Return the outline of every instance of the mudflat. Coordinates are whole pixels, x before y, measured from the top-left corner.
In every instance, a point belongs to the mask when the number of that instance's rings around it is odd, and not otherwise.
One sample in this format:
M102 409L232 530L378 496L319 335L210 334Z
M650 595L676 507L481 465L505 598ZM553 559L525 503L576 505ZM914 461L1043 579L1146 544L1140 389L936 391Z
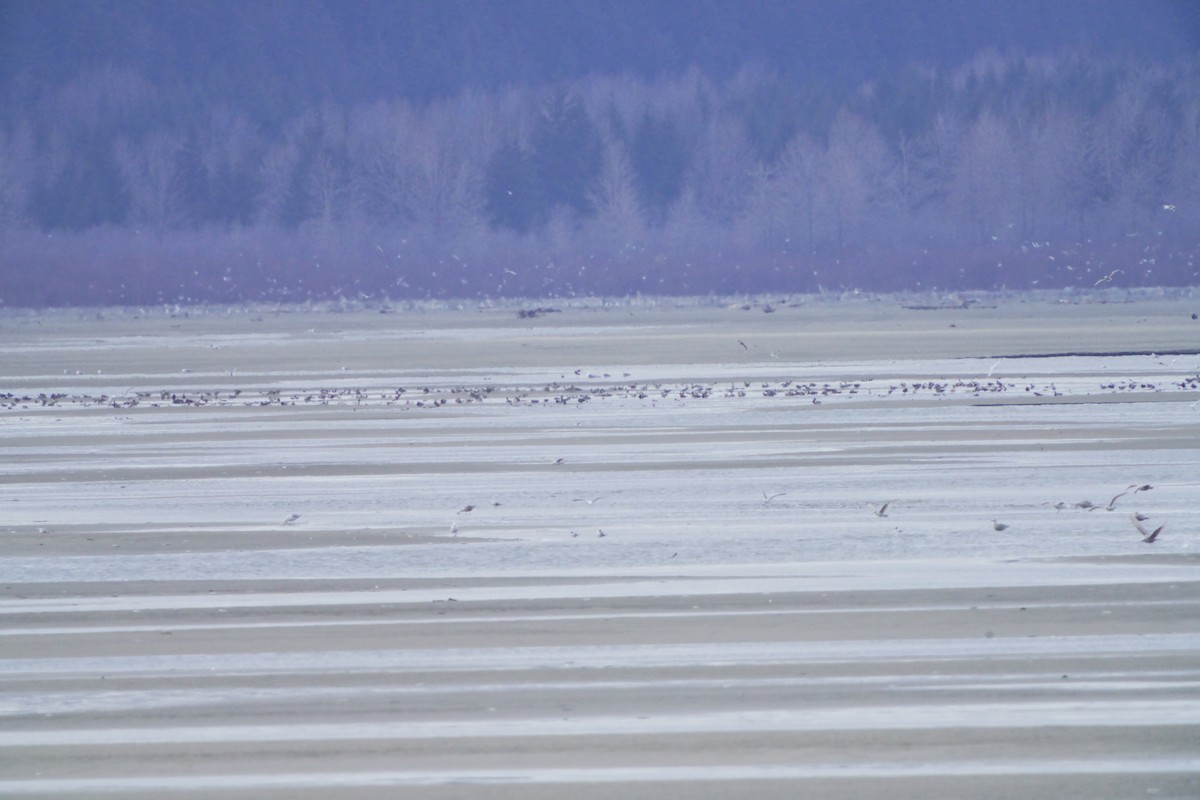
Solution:
M1200 334L1200 298L1174 295L989 296L958 304L861 297L734 302L571 302L530 318L513 307L267 308L7 312L0 317L0 789L4 797L802 797L1197 797L1200 788Z

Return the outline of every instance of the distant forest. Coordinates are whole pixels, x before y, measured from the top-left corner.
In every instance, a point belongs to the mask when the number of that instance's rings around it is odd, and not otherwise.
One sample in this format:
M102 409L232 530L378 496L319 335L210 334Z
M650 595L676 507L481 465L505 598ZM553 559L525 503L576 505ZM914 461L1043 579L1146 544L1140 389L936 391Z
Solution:
M1165 63L1073 51L1026 56L984 50L952 66L911 62L875 76L814 80L754 61L721 71L687 67L655 74L584 74L524 83L440 91L424 97L292 98L240 105L227 96L190 95L134 67L97 62L36 93L10 68L0 138L0 305L17 306L317 300L333 298L461 298L837 291L1090 287L1116 269L1110 285L1200 285L1200 59L1192 56Z

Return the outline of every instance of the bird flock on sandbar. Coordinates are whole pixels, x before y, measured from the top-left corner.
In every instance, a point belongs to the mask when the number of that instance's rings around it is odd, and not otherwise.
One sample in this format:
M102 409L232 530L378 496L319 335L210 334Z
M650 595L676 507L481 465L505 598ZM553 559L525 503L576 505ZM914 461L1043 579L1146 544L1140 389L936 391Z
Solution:
M0 410L24 410L109 407L116 409L136 409L182 407L297 407L312 406L387 407L415 411L500 403L510 406L573 406L601 400L641 401L657 407L658 403L721 399L768 398L802 400L814 405L835 400L903 397L929 399L956 397L980 398L997 394L1027 402L1066 396L1069 391L1053 382L1015 381L994 376L999 361L981 378L911 380L881 379L803 381L798 379L715 382L628 381L629 372L619 376L575 370L581 380L551 381L536 385L430 385L417 387L280 389L264 388L127 390L115 393L60 392L28 394L0 393ZM1200 372L1174 380L1157 381L1129 379L1099 383L1097 387L1075 388L1072 392L1108 394L1149 393L1200 391Z

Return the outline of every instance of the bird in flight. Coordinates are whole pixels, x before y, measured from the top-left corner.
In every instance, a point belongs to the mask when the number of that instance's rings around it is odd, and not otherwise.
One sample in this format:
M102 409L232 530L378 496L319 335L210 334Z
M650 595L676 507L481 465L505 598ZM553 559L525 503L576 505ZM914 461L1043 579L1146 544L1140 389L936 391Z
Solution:
M749 350L747 346L741 339L737 340L738 344L745 350Z
M1146 529L1140 522L1134 519L1134 524L1139 533L1143 536L1142 541L1146 543L1153 543L1165 527L1165 523L1159 526L1151 532Z
M1129 488L1133 488L1132 485L1131 487L1127 487L1127 489L1116 495L1111 499L1106 507L1106 510L1111 511L1115 509L1115 505L1118 499L1124 496L1128 493Z
M1116 274L1122 271L1119 269L1114 269L1106 275L1102 277L1095 282L1094 286L1099 286L1105 283L1112 281Z
M284 520L284 525L292 525L300 519L301 515L297 513L293 513Z
M467 504L461 509L457 512L458 514L470 512L476 507L472 504Z
M788 493L784 492L773 494L768 496L767 493L763 490L764 505L770 503L774 499L778 497L784 496Z
M886 502L880 507L873 512L876 516L881 517L887 517L887 511L889 507L893 501Z

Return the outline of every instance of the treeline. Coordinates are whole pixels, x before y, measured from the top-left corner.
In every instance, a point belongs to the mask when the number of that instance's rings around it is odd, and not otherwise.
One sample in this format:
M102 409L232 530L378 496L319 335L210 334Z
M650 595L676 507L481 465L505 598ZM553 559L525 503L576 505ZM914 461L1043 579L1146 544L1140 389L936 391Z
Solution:
M264 121L245 109L156 87L149 77L121 67L96 69L3 114L0 143L0 302L9 305L309 299L342 296L440 297L721 292L1087 286L1117 268L1116 285L1197 284L1200 231L1200 61L1165 67L1072 55L1033 58L986 53L954 70L913 67L846 91L750 67L719 83L694 70L673 78L595 77L545 88L465 93L425 104L391 101L300 108L281 124Z

